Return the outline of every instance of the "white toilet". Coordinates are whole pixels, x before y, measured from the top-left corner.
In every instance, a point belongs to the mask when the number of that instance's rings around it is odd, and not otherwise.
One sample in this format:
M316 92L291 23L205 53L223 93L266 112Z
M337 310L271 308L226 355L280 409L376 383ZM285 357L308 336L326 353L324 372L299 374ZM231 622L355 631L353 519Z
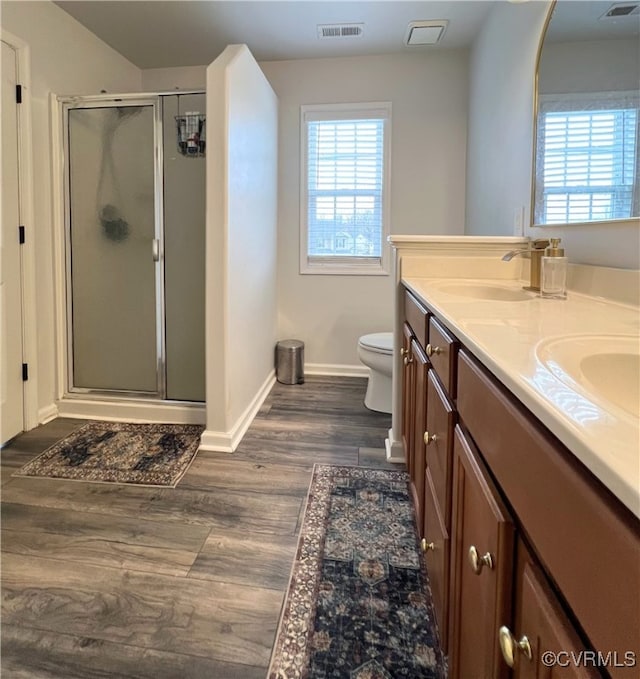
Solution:
M369 368L369 378L364 403L368 409L380 412L392 413L392 379L393 357L393 332L384 332L364 335L358 341L358 356L360 361Z

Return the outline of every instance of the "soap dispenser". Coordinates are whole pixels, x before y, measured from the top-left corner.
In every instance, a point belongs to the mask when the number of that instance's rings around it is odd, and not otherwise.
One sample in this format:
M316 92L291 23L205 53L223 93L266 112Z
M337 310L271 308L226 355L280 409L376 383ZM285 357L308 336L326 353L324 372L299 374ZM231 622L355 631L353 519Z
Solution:
M568 260L564 253L564 249L559 247L561 239L557 238L550 238L550 245L546 248L541 261L541 276L540 293L542 297L546 298L565 299L567 296L566 285Z

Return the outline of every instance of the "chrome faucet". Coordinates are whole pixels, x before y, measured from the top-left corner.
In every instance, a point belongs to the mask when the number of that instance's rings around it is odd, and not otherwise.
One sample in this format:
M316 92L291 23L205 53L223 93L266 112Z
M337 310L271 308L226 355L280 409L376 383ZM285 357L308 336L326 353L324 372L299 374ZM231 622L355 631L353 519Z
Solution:
M537 239L531 241L528 248L513 250L505 254L502 258L503 261L509 261L514 257L520 255L529 256L530 260L530 286L523 286L524 290L540 291L541 267L542 257L546 248L549 244L548 239Z

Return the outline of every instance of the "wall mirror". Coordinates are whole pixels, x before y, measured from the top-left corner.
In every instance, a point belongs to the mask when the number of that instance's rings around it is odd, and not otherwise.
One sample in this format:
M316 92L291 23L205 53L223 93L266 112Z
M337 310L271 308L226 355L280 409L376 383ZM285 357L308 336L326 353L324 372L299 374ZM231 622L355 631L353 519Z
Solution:
M534 225L579 223L631 219L640 215L640 165L638 148L640 144L640 3L580 0L559 0L550 8L550 16L540 49L537 74L532 215Z

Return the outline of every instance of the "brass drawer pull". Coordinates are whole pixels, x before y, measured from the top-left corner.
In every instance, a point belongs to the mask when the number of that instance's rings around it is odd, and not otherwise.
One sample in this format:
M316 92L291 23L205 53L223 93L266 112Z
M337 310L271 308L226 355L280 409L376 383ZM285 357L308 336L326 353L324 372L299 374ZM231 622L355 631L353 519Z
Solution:
M408 349L402 347L400 351L401 358L402 357L404 357L407 353L408 355Z
M437 439L437 435L435 434L431 434L430 435L428 431L425 431L423 437L424 443L427 447L431 442L435 442Z
M436 550L435 549L435 544L432 542L428 542L426 538L422 538L420 545L423 552L432 551Z
M410 356L405 356L403 360L404 365L406 366L410 365L413 361L413 358Z
M468 552L468 558L472 569L475 574L478 575L482 572L484 566L490 569L493 569L493 560L491 554L488 552L481 556L479 554L475 546L471 545Z
M433 356L434 355L440 355L443 351L440 347L431 345L432 344L427 344L426 348L426 352L429 357Z
M500 648L504 659L506 663L510 668L514 667L516 652L521 652L528 660L532 660L532 652L530 643L527 637L523 635L520 640L517 640L507 626L501 626L498 633Z

